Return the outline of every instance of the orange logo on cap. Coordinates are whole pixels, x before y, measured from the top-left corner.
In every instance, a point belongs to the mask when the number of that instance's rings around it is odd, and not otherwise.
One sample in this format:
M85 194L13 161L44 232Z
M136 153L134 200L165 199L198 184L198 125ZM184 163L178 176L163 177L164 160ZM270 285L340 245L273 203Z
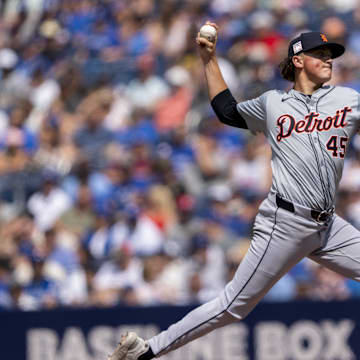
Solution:
M321 34L320 33L321 39L322 37L323 42L328 42L328 40L326 36L327 35Z

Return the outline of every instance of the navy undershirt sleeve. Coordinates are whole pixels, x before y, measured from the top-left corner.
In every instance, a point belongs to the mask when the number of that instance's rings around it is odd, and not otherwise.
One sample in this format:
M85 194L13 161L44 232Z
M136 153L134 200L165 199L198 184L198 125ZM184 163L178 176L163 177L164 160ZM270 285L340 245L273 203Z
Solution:
M245 120L239 113L236 106L237 104L229 89L226 89L221 92L215 96L211 102L211 105L215 113L220 121L227 125L244 129L248 129L248 127Z

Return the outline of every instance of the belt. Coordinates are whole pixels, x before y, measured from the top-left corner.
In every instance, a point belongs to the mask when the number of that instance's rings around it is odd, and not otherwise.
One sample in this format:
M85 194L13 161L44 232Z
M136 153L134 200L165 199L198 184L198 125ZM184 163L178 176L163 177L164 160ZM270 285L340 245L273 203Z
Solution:
M305 212L307 211L313 219L317 220L316 221L321 223L328 222L331 218L332 217L334 212L334 208L328 211L326 210L321 211L310 209L306 209L302 206L301 208L297 207L291 202L283 199L280 196L276 195L276 202L277 206L286 210L293 213L298 212L302 214L302 215L306 215ZM302 210L300 211L295 211L295 206L296 208L298 210Z

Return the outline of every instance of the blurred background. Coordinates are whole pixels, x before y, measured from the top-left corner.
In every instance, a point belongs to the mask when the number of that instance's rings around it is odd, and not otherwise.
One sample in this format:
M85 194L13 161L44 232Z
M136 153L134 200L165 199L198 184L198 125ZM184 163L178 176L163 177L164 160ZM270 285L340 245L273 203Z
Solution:
M267 193L271 182L270 151L262 135L252 136L248 132L222 125L216 118L209 104L202 65L197 54L195 39L198 29L208 19L220 26L217 51L221 68L230 89L238 101L255 97L272 88L289 89L292 85L279 77L278 64L287 55L287 42L302 30L322 31L331 39L346 45L346 55L335 61L333 83L360 90L360 6L357 0L289 0L285 1L238 0L2 0L0 12L0 309L36 310L63 307L111 307L121 305L184 305L205 302L215 297L232 276L248 247L253 222L259 205ZM360 297L360 286L305 259L282 279L266 296L264 301L285 301L304 299L331 301ZM349 148L337 203L337 213L360 229L360 139L356 137Z

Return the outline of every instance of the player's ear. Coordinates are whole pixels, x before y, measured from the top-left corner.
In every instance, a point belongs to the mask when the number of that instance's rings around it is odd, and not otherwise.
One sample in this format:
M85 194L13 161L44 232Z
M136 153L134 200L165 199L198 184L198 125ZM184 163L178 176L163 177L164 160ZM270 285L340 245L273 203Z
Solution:
M292 61L295 67L296 68L300 69L303 68L303 61L304 59L302 54L298 55L294 55L292 58Z

